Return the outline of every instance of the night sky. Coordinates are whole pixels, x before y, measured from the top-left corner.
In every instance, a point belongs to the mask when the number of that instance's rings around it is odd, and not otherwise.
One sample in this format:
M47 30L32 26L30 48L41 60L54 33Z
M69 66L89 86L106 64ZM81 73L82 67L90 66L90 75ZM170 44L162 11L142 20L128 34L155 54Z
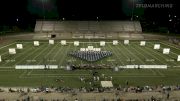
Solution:
M166 24L168 27L167 22L169 25L169 20L172 19L171 24L173 21L178 22L180 18L179 16L178 9L179 3L178 5L178 0L2 0L0 4L0 8L1 12L0 21L1 26L4 25L16 25L22 28L24 27L25 28L32 24L34 24L36 19L41 19L45 18L47 20L62 20L62 18L65 18L65 20L97 20L97 16L99 20L130 20L132 16L132 12L133 10L134 20L136 20L154 22L159 24L162 25ZM150 8L136 7L136 4L172 4L174 5L170 8ZM133 7L133 2L134 4L134 10ZM175 16L177 17L173 18L171 18Z

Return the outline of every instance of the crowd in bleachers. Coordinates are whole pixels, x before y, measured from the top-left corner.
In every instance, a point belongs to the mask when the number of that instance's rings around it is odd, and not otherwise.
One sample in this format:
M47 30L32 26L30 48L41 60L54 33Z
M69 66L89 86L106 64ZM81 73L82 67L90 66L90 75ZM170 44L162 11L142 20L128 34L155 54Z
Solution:
M101 59L112 55L112 52L108 51L75 51L68 53L72 56L79 58L83 60L85 60L89 62L92 62L97 61Z

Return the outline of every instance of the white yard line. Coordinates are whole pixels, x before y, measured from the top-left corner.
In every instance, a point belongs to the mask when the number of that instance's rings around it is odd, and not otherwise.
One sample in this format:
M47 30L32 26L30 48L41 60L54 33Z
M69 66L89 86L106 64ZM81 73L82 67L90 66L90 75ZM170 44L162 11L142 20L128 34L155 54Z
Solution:
M41 49L42 47L41 48L37 47L39 49L34 50L31 54L26 55L23 59L20 60L22 61L18 61L15 65L22 62L23 61L28 57L35 53L37 51ZM45 47L44 45L43 47Z
M112 66L115 66L114 63L111 60L110 62ZM103 50L107 50L105 49L105 46L102 46L102 48ZM101 61L101 62L103 62ZM107 62L108 62L108 61ZM102 64L102 63L101 64Z
M146 56L144 54L138 53L140 52L136 49L138 46L138 49L144 52L146 52L140 49L142 48L139 48L138 44L136 48L133 48L132 46L133 51L134 49L135 51L146 59ZM155 71L151 69L148 69L152 71L154 75L157 75ZM155 64L157 64L153 62L155 61L151 61L151 63ZM143 46L143 48L144 48L144 47Z
M180 49L173 46L171 46L162 42L160 42L160 43L170 47L172 47L180 51ZM180 54L175 53L171 51L169 52L176 55L180 55Z
M18 78L24 78L25 73L26 75L27 70L24 70L22 74L18 76L20 77Z
M165 60L167 59L163 53L163 55L157 52L151 50L151 48L147 47L147 49L158 55ZM177 65L176 63L172 62L171 61L172 64ZM154 45L151 43L150 43L150 44Z
M125 59L129 59L128 56L125 55L121 50L119 46L119 43L117 49L118 50L120 51L116 53L120 53L119 52L125 57L127 58ZM133 65L135 65L134 62L133 63L132 61Z
M18 59L16 58L23 57L21 56L27 53L33 49L31 49L29 50L28 48L27 50L22 52L21 55L18 55L18 53L13 57L16 61ZM7 65L9 63L7 62L3 65Z
M0 47L0 49L6 48L7 47L16 43L16 42L9 44L2 47Z
M31 73L33 72L33 69L31 69L27 74L28 76L32 74Z
M145 51L140 48L139 49L148 54L152 57L152 56L157 60L162 63L162 61L161 61L154 56L155 55L150 54L146 51ZM162 76L166 76L164 74L159 71L157 72ZM151 70L156 74L156 72L154 70L150 69ZM157 64L153 61L152 60L153 64ZM165 62L165 64L166 64L166 63Z
M138 56L138 58L133 54L135 53L133 53L126 48L126 47L121 44L127 51L128 52L135 58L141 62L144 63L141 59L140 60Z
M55 48L59 45L58 44L54 46L46 55L47 56L53 51L55 50L53 49L57 49ZM37 63L39 64L44 60L41 60ZM49 46L48 47L49 49Z
M58 60L60 60L59 65L61 64L61 66L63 61L65 61L65 58L67 54L67 50L69 50L70 49L71 44L68 44L68 48L65 46L66 48L65 47L63 52L60 52L61 53L59 56ZM60 55L63 54L63 55ZM62 58L62 59L59 59ZM66 51L65 51L66 50ZM61 57L62 56L62 57Z
M119 54L119 56L122 56L118 53L120 52L115 51L117 50L112 49L111 45L108 44L108 45L113 52L116 57L124 67L125 64L121 61L120 57L119 57L115 54Z

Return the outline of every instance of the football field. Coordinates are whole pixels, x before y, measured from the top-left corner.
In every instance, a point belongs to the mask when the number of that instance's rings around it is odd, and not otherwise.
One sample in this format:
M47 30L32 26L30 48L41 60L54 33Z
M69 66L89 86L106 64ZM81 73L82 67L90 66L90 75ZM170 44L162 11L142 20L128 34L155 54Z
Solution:
M113 45L111 40L107 40L105 46L100 46L99 40L90 40L86 41L84 40L80 40L80 46L74 46L74 40L67 40L67 45L61 45L60 40L55 40L55 45L49 45L48 40L44 41L40 41L40 46L34 46L33 41L29 40L30 41L17 41L4 45L0 47L0 53L2 60L0 63L0 86L61 86L71 87L92 86L88 83L93 80L93 72L96 71L98 76L100 76L100 80L111 80L111 76L114 85L125 85L125 82L128 81L130 85L154 85L165 84L174 85L180 83L180 64L177 60L178 55L180 55L180 49L174 45L163 41L146 41L146 46L140 46L140 41L130 41L129 45L124 45L123 40L119 40L119 45ZM86 64L107 66L114 67L118 66L135 65L167 65L167 69L121 69L117 72L115 72L111 69L101 69L83 70L67 71L61 68L65 66L70 63L70 64L79 65ZM85 48L89 46L92 46L96 48L100 48L104 51L111 51L113 55L95 62L88 62L68 55L68 53L72 51L77 51L81 48ZM59 69L51 70L16 70L15 67L17 65L57 65ZM9 54L8 48L16 48L16 44L22 44L24 49L16 49L16 54ZM163 54L163 48L170 48L170 54ZM155 51L154 44L160 44L160 49ZM86 82L81 82L79 78L81 76L85 77ZM93 82L93 85L99 85L100 82ZM102 74L105 74L106 78L102 77Z

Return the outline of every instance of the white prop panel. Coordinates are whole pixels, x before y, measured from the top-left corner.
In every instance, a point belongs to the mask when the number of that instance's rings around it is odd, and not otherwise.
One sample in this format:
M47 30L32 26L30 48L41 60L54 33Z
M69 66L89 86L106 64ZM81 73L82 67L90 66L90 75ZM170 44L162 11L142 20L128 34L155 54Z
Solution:
M0 62L2 62L2 59L0 55Z
M156 69L167 69L167 65L141 65L138 67L146 69L153 69L151 68Z
M169 54L170 52L170 48L164 48L163 50L163 54Z
M101 51L101 48L94 48L94 51Z
M58 69L58 65L17 65L16 64L15 69Z
M80 48L80 51L86 51L86 49L84 48Z
M14 48L9 48L9 54L16 54L16 49Z
M178 55L177 61L180 61L180 55Z
M91 51L95 50L94 49L94 47L92 46L88 46L88 50Z
M154 49L160 49L160 44L155 44L154 47Z
M118 45L118 40L113 40L113 45Z
M52 45L54 44L54 40L49 40L49 44L53 44Z
M127 45L129 44L129 40L124 40L124 44Z
M105 41L100 41L100 46L105 46Z
M74 41L74 46L79 46L79 41Z
M140 44L140 46L145 46L146 42L147 41L141 41Z
M39 41L34 41L34 46L39 46Z
M21 44L17 44L16 43L17 49L23 49L23 45Z
M66 40L61 40L61 45L66 45Z

